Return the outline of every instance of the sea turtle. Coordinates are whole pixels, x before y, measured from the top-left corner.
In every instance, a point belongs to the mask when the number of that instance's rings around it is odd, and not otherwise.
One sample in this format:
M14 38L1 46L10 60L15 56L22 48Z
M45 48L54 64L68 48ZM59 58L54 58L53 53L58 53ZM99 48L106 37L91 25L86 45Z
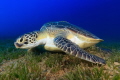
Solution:
M77 57L90 62L100 64L106 64L105 60L101 58L94 55L90 54L84 50L82 49L85 48L86 48L96 44L97 43L102 41L104 41L91 33L79 27L77 27L77 26L65 21L59 21L57 22L49 22L45 24L41 27L40 31L36 31L25 34L17 39L15 43L14 44L16 48L31 49L40 45L44 45L44 47L46 50L60 52L58 51L62 51L66 53Z

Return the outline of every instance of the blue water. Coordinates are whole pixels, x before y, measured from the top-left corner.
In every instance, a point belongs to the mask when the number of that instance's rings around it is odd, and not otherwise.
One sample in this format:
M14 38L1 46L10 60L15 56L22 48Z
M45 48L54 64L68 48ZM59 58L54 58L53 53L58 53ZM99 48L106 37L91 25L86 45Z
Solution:
M21 35L25 33L30 32L35 30L39 30L44 23L54 21L67 21L73 24L81 27L87 30L101 38L105 40L120 40L120 1L118 0L0 0L0 39L7 38L12 38L12 37L16 38Z

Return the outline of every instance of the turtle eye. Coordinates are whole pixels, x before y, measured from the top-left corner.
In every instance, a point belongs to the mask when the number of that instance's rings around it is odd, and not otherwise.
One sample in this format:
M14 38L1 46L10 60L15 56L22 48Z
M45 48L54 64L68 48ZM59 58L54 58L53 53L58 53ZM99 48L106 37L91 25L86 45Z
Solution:
M23 38L21 38L20 41L21 43L23 40Z

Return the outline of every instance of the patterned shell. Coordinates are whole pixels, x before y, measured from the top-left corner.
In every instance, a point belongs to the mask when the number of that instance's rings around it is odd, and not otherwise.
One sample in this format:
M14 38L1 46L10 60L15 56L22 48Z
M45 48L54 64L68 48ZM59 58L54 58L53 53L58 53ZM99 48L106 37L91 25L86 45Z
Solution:
M70 22L63 21L59 21L57 22L50 22L45 24L41 27L40 31L45 31L49 29L53 30L64 29L72 31L76 33L76 34L83 35L83 36L95 39L101 39L91 33L83 29L82 28L75 25L68 23Z

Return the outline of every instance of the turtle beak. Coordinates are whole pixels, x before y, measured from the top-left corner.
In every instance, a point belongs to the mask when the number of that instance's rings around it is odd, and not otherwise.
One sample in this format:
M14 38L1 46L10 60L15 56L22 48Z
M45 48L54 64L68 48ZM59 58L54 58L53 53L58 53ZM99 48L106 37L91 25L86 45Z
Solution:
M18 48L22 47L23 45L24 44L14 43L15 47Z

